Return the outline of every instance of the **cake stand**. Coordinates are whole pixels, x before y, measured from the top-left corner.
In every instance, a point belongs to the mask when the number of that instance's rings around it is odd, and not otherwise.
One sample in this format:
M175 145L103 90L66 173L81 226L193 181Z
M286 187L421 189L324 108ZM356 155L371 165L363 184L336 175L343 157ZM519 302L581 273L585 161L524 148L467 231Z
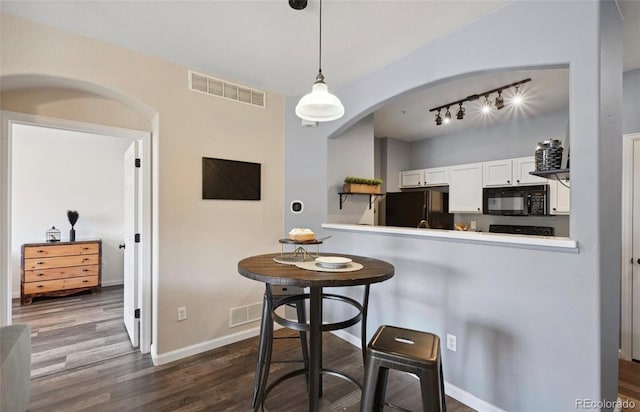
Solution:
M279 242L282 246L281 255L273 258L274 261L278 263L293 265L298 262L310 261L319 256L319 245L322 244L324 239L316 239L305 241L299 241L286 238L284 239L279 239ZM316 245L317 247L315 253L309 252L306 247L310 245ZM293 252L285 252L285 245L295 245Z

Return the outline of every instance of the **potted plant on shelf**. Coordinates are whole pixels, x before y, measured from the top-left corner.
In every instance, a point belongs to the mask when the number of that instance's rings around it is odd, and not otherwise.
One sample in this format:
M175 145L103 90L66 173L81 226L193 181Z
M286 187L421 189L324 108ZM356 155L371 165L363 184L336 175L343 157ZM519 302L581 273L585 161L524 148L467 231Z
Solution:
M343 191L345 193L356 193L375 194L379 194L381 191L381 185L383 181L379 179L360 178L358 177L347 176L344 180Z

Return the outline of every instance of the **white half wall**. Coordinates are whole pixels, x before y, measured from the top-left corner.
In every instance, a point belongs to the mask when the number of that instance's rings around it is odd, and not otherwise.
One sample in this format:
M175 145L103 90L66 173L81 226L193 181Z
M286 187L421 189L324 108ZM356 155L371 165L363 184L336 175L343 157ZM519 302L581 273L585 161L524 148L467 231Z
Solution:
M12 184L11 193L12 215L11 257L12 263L12 296L20 296L20 264L22 243L45 242L45 232L53 226L61 230L62 241L68 240L70 225L67 218L67 210L77 210L80 216L75 226L77 240L90 239L102 239L103 264L102 271L102 285L123 284L123 252L117 248L123 240L123 154L132 141L123 138L27 125L15 124L12 136Z

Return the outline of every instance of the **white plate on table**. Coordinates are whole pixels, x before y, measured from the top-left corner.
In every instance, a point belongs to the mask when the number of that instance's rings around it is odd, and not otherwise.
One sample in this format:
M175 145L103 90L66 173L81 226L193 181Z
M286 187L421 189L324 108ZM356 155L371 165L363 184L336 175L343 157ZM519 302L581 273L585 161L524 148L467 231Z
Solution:
M324 257L319 257L315 259L316 265L325 268L331 269L335 269L346 268L352 261L352 259L344 257L334 256L322 256Z

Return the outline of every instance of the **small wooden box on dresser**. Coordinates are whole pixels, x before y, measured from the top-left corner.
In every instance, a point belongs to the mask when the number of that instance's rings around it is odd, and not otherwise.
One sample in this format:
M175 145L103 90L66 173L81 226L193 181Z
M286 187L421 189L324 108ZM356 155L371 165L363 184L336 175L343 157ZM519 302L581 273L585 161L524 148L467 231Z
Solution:
M47 243L31 243L22 245L21 274L21 305L31 304L34 297L45 296L64 296L83 291L90 290L94 292L99 291L101 286L101 240L90 240L86 241Z

